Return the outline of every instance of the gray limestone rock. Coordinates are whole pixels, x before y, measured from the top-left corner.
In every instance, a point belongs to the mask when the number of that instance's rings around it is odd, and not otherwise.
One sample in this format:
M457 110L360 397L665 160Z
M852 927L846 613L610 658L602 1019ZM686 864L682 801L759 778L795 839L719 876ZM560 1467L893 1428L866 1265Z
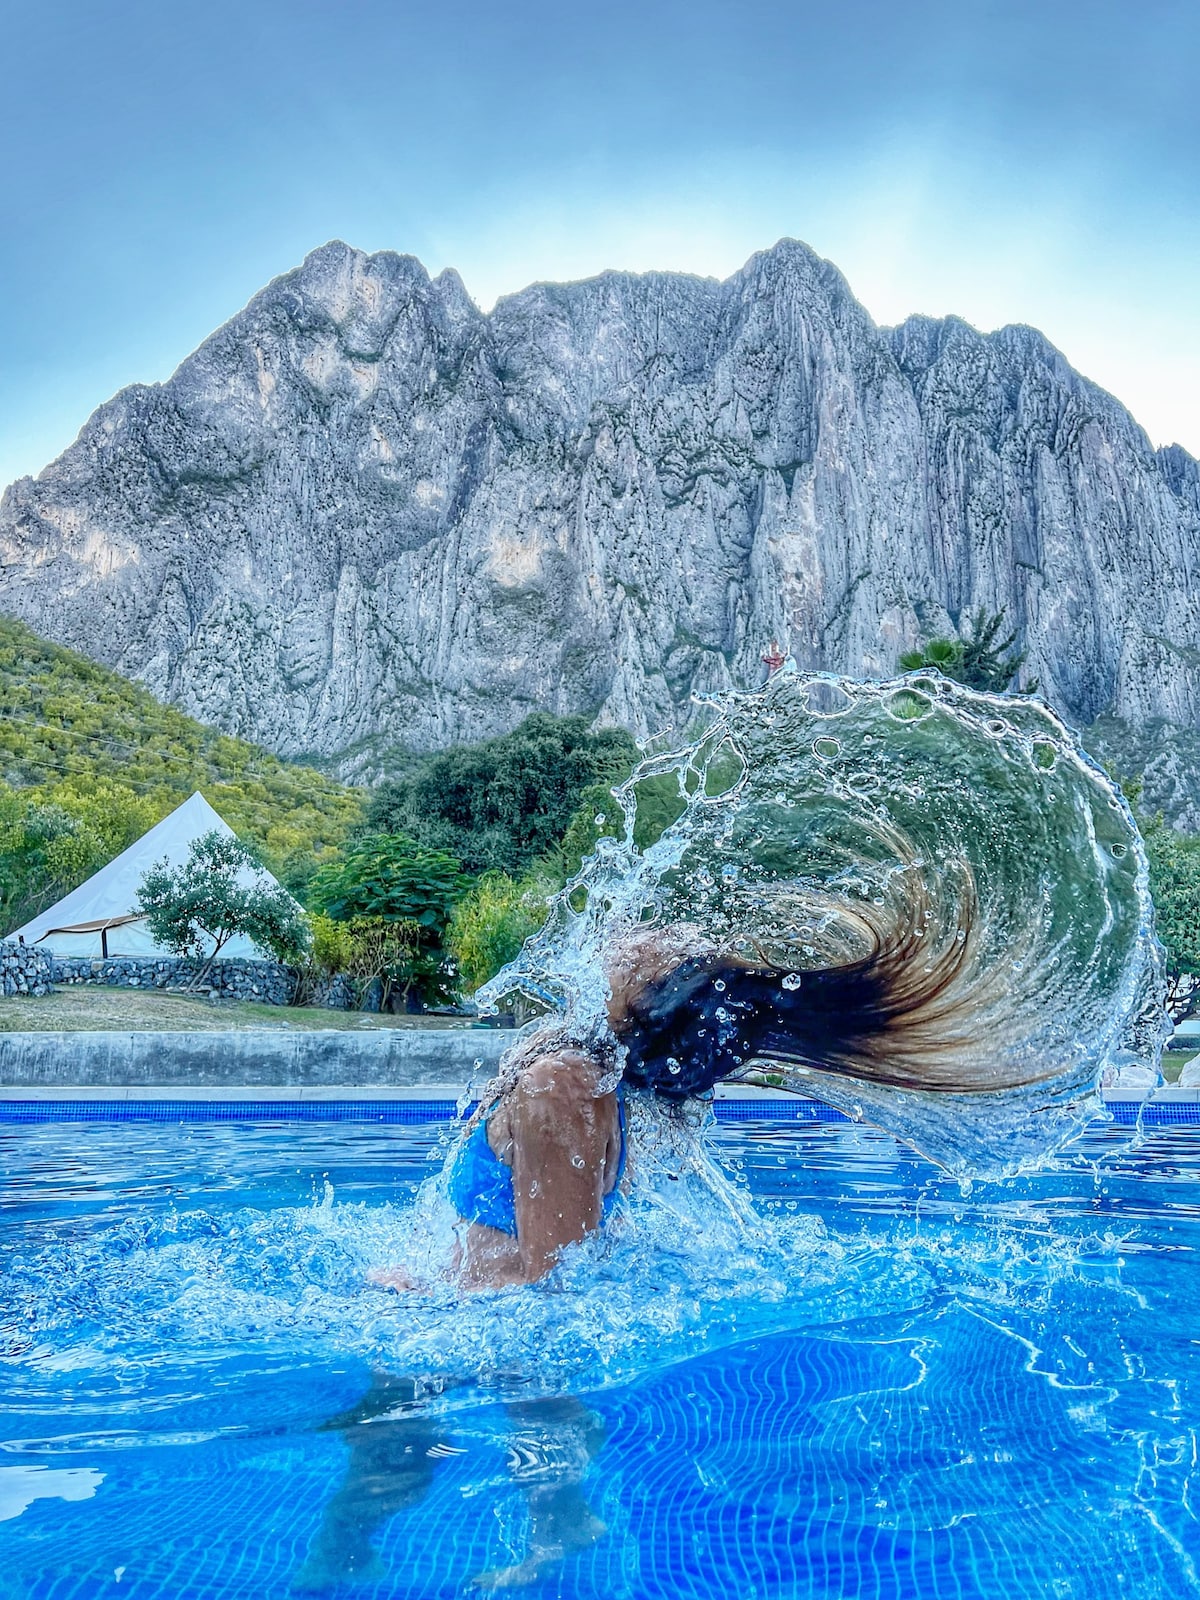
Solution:
M761 652L772 635L789 641L801 665L870 674L890 673L901 650L981 606L1008 610L1049 699L1072 723L1194 728L1200 723L1200 468L1178 447L1156 452L1121 404L1081 377L1034 329L1011 327L986 336L954 318L878 329L831 265L785 240L724 283L671 274L608 274L584 283L533 286L480 314L452 271L432 279L413 258L328 244L268 287L159 386L132 386L100 408L58 462L9 488L0 507L0 606L200 717L291 754L395 741L420 750L503 731L533 708L581 712L647 732L686 721L691 693L759 681ZM1192 810L1200 791L1175 762L1170 780Z

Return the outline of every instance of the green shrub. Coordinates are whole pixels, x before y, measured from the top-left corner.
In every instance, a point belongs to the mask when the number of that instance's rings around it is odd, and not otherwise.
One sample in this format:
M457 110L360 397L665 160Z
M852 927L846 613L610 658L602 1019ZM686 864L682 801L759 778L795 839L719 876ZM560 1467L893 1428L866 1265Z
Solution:
M426 848L402 834L373 834L356 838L314 875L307 892L310 908L347 927L353 946L360 951L343 970L354 971L354 961L365 957L366 946L382 938L381 925L389 925L411 944L401 965L399 955L390 964L387 988L418 996L426 1004L452 998L452 976L446 964L445 934L454 907L468 886L457 860L446 852Z
M471 994L516 956L527 938L540 928L545 919L548 899L557 885L545 879L530 876L518 881L497 870L483 874L453 909L446 942L456 962L465 991Z
M309 952L309 960L315 971L332 976L347 972L353 960L353 944L349 924L337 921L324 913L309 913L309 925L312 937Z

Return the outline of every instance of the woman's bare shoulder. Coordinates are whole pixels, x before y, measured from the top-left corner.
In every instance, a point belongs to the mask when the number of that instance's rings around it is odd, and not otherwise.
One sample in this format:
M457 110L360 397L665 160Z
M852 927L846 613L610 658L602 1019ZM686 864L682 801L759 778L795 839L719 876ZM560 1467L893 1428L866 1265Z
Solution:
M583 1049L575 1046L550 1047L532 1057L522 1071L515 1087L534 1092L551 1089L560 1086L597 1093L604 1074L603 1064Z

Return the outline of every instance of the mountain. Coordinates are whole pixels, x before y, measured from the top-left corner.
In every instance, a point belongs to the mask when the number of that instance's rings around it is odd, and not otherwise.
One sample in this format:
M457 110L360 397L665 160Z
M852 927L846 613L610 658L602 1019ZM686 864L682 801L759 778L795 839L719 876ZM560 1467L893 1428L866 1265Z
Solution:
M270 285L158 386L131 386L96 411L70 449L37 477L13 484L0 504L0 608L148 686L160 699L283 753L336 753L383 741L424 750L505 730L534 708L581 712L647 732L685 719L691 693L758 681L767 640L788 639L802 666L886 674L920 635L946 630L979 606L1007 609L1048 698L1073 723L1104 727L1118 761L1128 729L1178 812L1200 795L1174 730L1200 727L1200 467L1178 447L1157 451L1119 402L1078 375L1036 330L1014 326L986 335L953 318L877 328L835 268L801 244L784 240L723 283L664 272L533 286L480 313L452 271L432 279L414 258L329 244Z

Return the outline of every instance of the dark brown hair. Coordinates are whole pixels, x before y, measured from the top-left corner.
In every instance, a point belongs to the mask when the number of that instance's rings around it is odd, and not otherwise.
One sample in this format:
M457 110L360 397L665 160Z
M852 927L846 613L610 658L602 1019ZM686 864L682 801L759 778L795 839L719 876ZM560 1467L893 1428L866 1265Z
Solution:
M757 1061L786 1063L899 1088L964 1093L1014 1087L1047 1075L1004 1054L997 1031L1003 1011L1003 980L999 970L986 971L980 956L981 912L973 874L963 861L945 871L936 902L917 867L897 870L890 905L824 900L828 945L856 948L862 953L806 969L788 963L781 948L757 959L712 953L690 958L634 995L618 1034L627 1051L625 1080L673 1099L697 1094Z

